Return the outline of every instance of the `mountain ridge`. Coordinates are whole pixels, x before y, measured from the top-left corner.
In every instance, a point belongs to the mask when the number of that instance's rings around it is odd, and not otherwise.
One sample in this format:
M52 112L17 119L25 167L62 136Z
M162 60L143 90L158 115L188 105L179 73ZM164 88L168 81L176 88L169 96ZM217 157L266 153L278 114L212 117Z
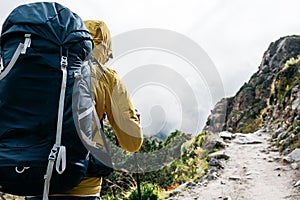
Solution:
M258 71L252 75L248 82L245 83L233 97L224 98L219 101L211 112L208 118L205 126L203 130L213 133L224 131L240 132L244 133L256 131L260 127L262 127L263 119L261 116L268 106L269 98L270 98L274 81L283 68L284 69L286 62L292 59L297 60L298 55L300 55L300 36L293 35L289 36L283 37L270 44L263 56L261 63L258 68ZM250 125L252 124L256 125L253 127Z

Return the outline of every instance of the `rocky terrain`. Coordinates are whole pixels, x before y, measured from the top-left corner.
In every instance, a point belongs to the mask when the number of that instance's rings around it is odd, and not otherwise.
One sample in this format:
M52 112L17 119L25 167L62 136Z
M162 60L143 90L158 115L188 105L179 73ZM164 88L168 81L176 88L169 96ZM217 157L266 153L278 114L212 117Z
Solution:
M293 110L299 112L299 108L295 107L299 102L299 73L299 65L298 61L300 53L300 36L288 36L271 43L264 55L257 72L253 74L249 81L243 85L234 97L224 98L216 105L208 119L204 130L215 133L225 130L236 132L241 132L246 133L256 129L263 124L261 122L272 124L279 116L273 115L269 112L279 112L286 109L290 109L290 106L295 103ZM261 115L266 116L266 113L269 118L262 119ZM273 121L269 119L273 117ZM282 102L284 100L284 105Z
M286 156L279 155L278 151L270 145L271 138L269 133L261 130L251 134L232 134L229 132L221 132L220 137L226 140L227 147L223 150L209 155L210 165L207 175L202 178L199 183L189 182L180 186L174 191L174 196L168 200L179 200L183 199L192 200L216 200L220 199L227 200L251 200L255 199L268 200L285 200L283 199L295 200L300 199L300 193L298 189L300 176L299 165L300 154L296 151Z
M299 167L300 137L300 36L288 36L271 43L264 55L257 72L240 89L234 97L225 98L219 101L209 116L203 132L218 143L223 143L224 149L208 156L209 162L208 173L198 182L188 182L178 187L170 199L225 199L242 199L249 200L258 199L275 200L288 199L292 200L300 199L300 175Z

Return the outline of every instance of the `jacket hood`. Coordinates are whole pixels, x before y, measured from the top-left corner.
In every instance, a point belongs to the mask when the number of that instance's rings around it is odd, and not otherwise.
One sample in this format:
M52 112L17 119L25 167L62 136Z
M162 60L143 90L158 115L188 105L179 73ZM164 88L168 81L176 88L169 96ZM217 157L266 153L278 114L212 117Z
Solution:
M84 23L86 27L89 31L93 39L94 46L96 46L100 44L102 44L106 46L108 51L109 51L109 55L110 55L112 51L112 47L111 38L110 32L107 26L103 21L95 20L85 20Z

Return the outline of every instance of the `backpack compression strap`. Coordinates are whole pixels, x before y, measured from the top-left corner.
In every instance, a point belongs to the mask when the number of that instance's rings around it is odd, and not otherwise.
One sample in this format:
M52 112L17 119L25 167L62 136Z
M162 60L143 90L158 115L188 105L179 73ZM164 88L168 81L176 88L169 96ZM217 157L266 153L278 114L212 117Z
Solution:
M0 80L2 80L9 72L15 64L20 55L21 54L25 54L28 47L30 47L31 43L31 34L25 34L25 39L24 44L22 43L19 44L11 60L8 65L0 75ZM2 63L1 61L1 65L0 69L2 70L4 67L3 68Z
M52 175L55 159L56 161L56 170L59 174L63 173L66 167L66 147L61 145L62 128L63 120L63 116L64 104L66 87L67 79L67 65L68 65L66 56L62 56L61 59L62 81L59 101L58 116L57 124L56 137L56 141L52 149L51 150L48 160L48 164L46 173L44 177L45 180L44 185L43 200L48 200L49 189L50 187L50 182Z

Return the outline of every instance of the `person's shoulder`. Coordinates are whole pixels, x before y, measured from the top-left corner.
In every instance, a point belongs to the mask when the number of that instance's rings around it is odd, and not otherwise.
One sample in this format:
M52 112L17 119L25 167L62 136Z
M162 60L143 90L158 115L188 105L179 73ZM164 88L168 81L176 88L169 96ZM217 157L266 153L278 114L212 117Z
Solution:
M105 73L112 74L117 74L117 72L113 69L109 67L105 66L103 66L103 68L105 72Z
M103 66L104 71L105 75L106 76L113 79L119 79L118 73L113 69L109 67L105 66Z

